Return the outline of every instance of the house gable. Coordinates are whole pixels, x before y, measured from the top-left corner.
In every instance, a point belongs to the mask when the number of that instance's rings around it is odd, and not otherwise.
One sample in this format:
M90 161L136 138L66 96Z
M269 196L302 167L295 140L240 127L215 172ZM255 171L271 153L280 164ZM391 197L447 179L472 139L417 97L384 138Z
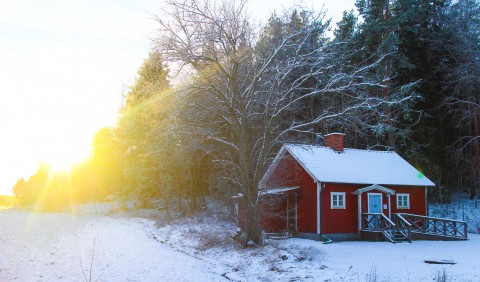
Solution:
M298 223L297 232L316 233L317 227L316 207L317 189L317 185L314 180L298 161L286 150L279 152L275 160L262 180L262 189L260 193L261 197L269 197L268 191L278 191L282 190L286 193L295 193L298 197ZM270 201L266 198L265 200L258 203L263 207L258 208L263 210L264 202ZM275 221L272 215L272 223ZM267 221L262 222L266 225ZM298 187L298 189L292 189Z
M271 177L275 174L276 178L283 178L279 181L285 182L285 176L283 173L283 177L280 177L278 171L287 168L286 172L291 173L291 169L295 169L297 172L300 167L316 182L317 180L314 176L304 164L293 154L289 151L285 145L284 145L274 159L272 163L268 168L266 172L260 181L259 185L259 189L262 190L272 186L275 180ZM276 183L276 185L285 186L289 186L281 183Z

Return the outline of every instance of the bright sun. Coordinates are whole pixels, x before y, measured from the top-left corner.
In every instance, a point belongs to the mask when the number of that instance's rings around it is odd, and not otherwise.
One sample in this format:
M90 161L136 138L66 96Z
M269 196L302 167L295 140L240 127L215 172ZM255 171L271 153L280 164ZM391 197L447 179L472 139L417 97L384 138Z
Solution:
M54 171L69 171L74 164L78 162L72 158L66 156L64 157L60 157L46 161L51 165L51 169Z
M69 171L73 165L77 164L84 160L88 158L90 154L90 145L80 142L74 142L69 142L60 144L58 143L53 146L49 144L51 148L46 153L44 160L46 163L50 164L53 171Z

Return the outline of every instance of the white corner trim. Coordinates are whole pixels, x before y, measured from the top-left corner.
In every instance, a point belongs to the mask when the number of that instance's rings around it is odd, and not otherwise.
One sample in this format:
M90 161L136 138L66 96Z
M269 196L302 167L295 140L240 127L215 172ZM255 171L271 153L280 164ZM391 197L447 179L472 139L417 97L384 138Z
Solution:
M361 200L362 194L358 194L357 197L358 205L357 203L358 209L358 232L360 232L362 228L362 216L361 207L362 209L361 202L362 204Z
M317 198L316 202L317 210L317 234L321 234L321 219L320 221L321 213L321 202L320 204L321 196L321 188L322 190L321 183L319 182L317 182Z

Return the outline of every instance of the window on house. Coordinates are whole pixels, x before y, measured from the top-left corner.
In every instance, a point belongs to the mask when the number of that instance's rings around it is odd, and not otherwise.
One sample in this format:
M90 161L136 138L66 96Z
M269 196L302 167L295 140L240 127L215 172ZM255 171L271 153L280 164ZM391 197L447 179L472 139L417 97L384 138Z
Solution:
M345 204L345 192L332 192L331 195L331 208L334 209L345 209L346 205Z
M410 207L409 194L402 194L398 193L396 194L397 204L397 208L400 209L409 209Z

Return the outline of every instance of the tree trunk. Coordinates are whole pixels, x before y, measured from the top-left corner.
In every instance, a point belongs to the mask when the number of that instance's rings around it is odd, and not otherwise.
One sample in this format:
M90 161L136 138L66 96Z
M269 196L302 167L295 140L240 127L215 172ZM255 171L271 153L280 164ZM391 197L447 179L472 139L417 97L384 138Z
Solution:
M257 245L260 245L262 242L261 233L261 229L258 223L257 216L257 212L256 201L252 202L253 199L245 195L244 199L245 201L243 206L245 207L245 230L247 238Z
M164 208L166 212L167 218L167 220L170 220L171 217L170 210L169 198L168 191L165 191L164 198Z
M183 214L184 210L183 211L182 199L182 195L180 187L177 187L177 196L178 206L178 210L180 214Z
M258 181L255 181L254 170L253 171L254 163L250 150L251 142L251 131L252 129L248 120L248 115L245 109L244 105L240 105L242 112L242 122L240 126L239 145L239 160L240 170L239 172L241 177L240 182L242 185L246 201L245 205L246 209L246 232L247 238L257 245L262 244L261 231L257 217L258 184Z

